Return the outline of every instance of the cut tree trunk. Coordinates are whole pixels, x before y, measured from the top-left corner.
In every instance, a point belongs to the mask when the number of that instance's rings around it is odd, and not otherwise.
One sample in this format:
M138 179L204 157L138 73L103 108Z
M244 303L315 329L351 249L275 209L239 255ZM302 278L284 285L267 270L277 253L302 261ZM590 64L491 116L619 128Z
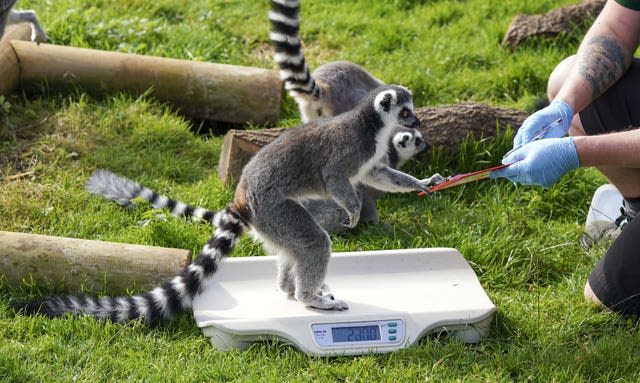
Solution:
M0 276L4 276L9 283L17 288L23 281L32 281L41 286L64 288L68 291L77 292L83 287L95 292L108 292L112 294L121 294L133 288L146 290L155 287L176 275L191 262L191 251L187 250L79 239L0 231Z
M245 165L258 150L272 141L284 131L283 128L252 130L237 130L233 129L226 133L221 152L218 168L218 175L220 179L227 183L232 184L236 183Z
M462 140L469 134L475 139L494 136L498 130L504 131L508 125L515 131L522 124L528 113L513 109L498 108L483 104L473 103L458 104L434 107L416 108L415 113L421 121L420 130L425 140L435 147L441 147L448 154L455 155ZM218 167L218 175L225 183L234 184L238 179L244 166L258 150L275 139L285 129L279 128L249 131L231 130L226 134Z
M579 4L572 5L556 9L542 15L534 15L518 14L512 21L502 41L502 45L513 48L521 43L530 37L538 35L556 35L560 33L568 33L578 26L583 26L597 16L605 4L606 0L586 0Z
M31 32L31 28L28 23L20 23L18 24L12 24L6 27L5 32L0 42L0 95L7 97L18 85L20 81L20 72L19 59L11 43L11 40L30 40Z
M40 89L43 85L50 88L73 89L78 86L91 93L100 95L127 92L138 95L148 92L159 100L173 105L183 114L192 118L229 123L275 124L279 119L282 99L282 84L277 71L251 67L165 58L92 49L26 42L13 40L6 49L16 56L19 64L20 85L25 89ZM0 76L0 84L5 80Z
M514 109L498 108L478 103L463 103L459 104L432 107L418 108L414 112L421 121L420 130L425 140L433 147L441 147L448 155L456 155L460 144L468 134L475 139L495 136L497 131L504 131L509 125L515 133L527 116L526 112Z

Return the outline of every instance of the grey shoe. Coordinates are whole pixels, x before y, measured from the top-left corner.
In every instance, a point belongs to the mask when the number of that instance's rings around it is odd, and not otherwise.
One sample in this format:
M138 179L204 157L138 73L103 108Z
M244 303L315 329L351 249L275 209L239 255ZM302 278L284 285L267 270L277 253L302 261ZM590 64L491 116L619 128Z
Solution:
M630 208L617 189L612 184L606 184L598 188L594 194L587 217L584 234L580 237L580 243L582 247L588 250L595 245L607 245L617 238L621 232L623 227L636 216L638 212Z

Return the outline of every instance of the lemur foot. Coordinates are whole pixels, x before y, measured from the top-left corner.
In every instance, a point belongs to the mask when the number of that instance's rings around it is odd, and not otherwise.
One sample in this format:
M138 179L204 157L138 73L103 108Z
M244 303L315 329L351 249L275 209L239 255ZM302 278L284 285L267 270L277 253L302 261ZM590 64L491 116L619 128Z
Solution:
M347 303L341 300L336 300L332 294L326 294L324 295L316 294L309 297L308 294L300 294L303 296L296 296L296 299L301 302L310 307L319 309L328 310L334 310L341 311L349 309Z
M325 284L323 284L318 292L319 297L320 296L324 296L328 297L333 300L334 300L334 297L330 290L329 286Z

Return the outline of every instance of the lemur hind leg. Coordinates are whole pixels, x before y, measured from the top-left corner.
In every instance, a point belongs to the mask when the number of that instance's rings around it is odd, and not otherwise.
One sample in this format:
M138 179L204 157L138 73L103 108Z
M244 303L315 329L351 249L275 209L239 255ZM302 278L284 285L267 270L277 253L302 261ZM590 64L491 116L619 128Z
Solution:
M295 278L293 272L293 262L288 255L282 255L282 253L279 257L278 274L278 286L281 291L289 295L293 296L295 293Z
M269 217L268 221L262 220L253 223L256 229L272 242L282 249L278 255L282 256L279 273L279 287L285 291L290 288L292 281L294 288L294 297L300 302L308 306L320 309L333 310L344 310L348 308L347 304L343 301L334 299L332 295L325 293L328 289L323 283L325 278L331 253L331 241L328 234L319 226L308 212L297 202L288 200L270 207L268 214L259 214L263 217ZM268 245L264 247L269 251L273 248Z

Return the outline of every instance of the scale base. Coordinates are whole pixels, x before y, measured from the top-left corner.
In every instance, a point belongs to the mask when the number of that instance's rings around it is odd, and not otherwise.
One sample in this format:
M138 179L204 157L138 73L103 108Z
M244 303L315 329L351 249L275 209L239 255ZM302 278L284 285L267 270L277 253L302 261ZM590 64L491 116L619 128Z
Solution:
M202 329L204 335L209 338L212 345L219 351L227 351L236 349L243 351L247 350L254 342L278 341L296 346L297 345L286 338L267 334L261 335L257 334L249 335L238 335L214 326L209 326ZM479 343L488 331L493 319L493 314L488 317L476 323L467 325L453 325L433 329L425 336L434 335L438 336L445 335L464 343ZM379 353L395 351L395 349L390 348L385 350L371 350L372 352Z
M444 248L335 253L331 259L326 280L336 298L345 300L350 308L344 311L326 311L306 307L277 289L277 258L272 256L228 258L224 261L209 287L194 300L193 306L195 321L217 350L246 349L254 342L275 340L291 344L308 354L320 356L349 355L390 352L411 346L425 336L432 334L446 334L466 343L478 343L487 333L493 318L495 307L482 288L473 270L457 250ZM361 338L354 341L336 335L335 329L375 329L375 338Z

